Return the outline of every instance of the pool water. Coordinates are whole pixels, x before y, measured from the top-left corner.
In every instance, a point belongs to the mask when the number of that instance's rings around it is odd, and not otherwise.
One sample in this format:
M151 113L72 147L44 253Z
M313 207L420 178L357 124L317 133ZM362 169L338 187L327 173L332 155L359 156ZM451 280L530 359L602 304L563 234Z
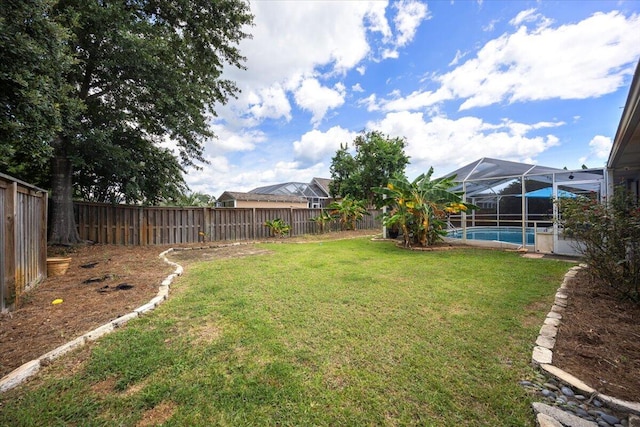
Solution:
M519 227L468 227L466 230L466 238L469 240L496 241L521 245L523 244L522 239L522 229ZM534 233L533 228L526 228L526 245L534 245ZM447 237L462 239L462 229L458 229L447 232Z

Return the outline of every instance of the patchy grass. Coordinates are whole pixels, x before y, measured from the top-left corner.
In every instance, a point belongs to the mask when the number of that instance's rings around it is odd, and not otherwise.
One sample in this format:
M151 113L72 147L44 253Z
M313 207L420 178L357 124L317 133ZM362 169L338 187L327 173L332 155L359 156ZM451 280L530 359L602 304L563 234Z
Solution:
M516 382L533 375L529 364L534 340L568 264L559 261L521 258L515 253L467 249L438 252L415 252L400 250L388 243L359 239L301 244L270 244L268 253L239 259L223 259L193 264L175 286L173 297L150 315L130 323L126 328L99 341L81 368L67 376L60 372L65 363L56 364L36 380L1 397L0 425L170 425L174 426L245 425L411 425L442 426L533 425L529 396Z

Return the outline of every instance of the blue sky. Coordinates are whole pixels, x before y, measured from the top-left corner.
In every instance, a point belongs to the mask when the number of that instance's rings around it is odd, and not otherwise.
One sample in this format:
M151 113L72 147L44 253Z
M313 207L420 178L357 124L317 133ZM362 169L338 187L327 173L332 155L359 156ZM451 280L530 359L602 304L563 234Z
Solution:
M640 1L371 1L251 1L255 26L248 30L253 36L239 46L246 59L247 70L226 69L225 77L234 80L242 91L236 99L215 108L217 115L210 123L218 138L205 143L205 157L211 162L200 170L189 170L185 179L192 190L219 196L224 191L247 191L255 187L290 181L308 182L314 177L329 177L331 158L342 143L349 143L364 129L379 130L393 137L406 137L410 163L406 171L410 179L434 166L437 177L484 156L556 167L604 166L616 131L635 67L640 55Z

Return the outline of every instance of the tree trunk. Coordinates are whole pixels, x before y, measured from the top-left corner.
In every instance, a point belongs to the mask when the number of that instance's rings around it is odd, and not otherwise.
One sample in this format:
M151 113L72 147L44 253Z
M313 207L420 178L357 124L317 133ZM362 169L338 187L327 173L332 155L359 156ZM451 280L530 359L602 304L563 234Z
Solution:
M52 176L51 187L52 191L51 200L51 214L49 240L49 244L66 245L73 245L81 242L77 229L74 215L72 177L73 168L70 159L64 154L56 153L52 160Z

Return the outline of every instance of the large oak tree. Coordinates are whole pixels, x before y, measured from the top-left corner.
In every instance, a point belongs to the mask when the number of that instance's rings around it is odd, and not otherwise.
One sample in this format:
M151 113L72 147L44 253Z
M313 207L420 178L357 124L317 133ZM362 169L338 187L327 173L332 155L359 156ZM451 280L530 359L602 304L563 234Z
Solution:
M223 66L243 67L244 59L238 49L238 43L248 35L245 31L253 19L247 2L240 0L62 0L53 3L43 0L28 0L29 4L40 8L34 15L62 30L60 39L66 48L67 65L58 73L64 78L59 84L60 92L66 96L61 105L70 105L60 116L60 125L48 140L38 139L37 143L43 146L43 155L50 159L50 187L52 191L51 243L70 244L78 242L72 203L74 192L86 199L114 202L151 203L174 196L184 189L183 168L203 161L203 141L214 136L208 124L217 103L224 103L239 91L234 82L222 78ZM178 158L160 144L170 139L178 148ZM26 32L38 32L41 25L32 20L25 20ZM16 143L3 140L8 150L16 151Z
M6 0L0 8L0 171L4 172L42 186L48 185L48 164L53 152L50 142L62 129L64 117L75 113L72 90L65 77L73 64L73 58L68 48L69 31L50 17L55 0Z

